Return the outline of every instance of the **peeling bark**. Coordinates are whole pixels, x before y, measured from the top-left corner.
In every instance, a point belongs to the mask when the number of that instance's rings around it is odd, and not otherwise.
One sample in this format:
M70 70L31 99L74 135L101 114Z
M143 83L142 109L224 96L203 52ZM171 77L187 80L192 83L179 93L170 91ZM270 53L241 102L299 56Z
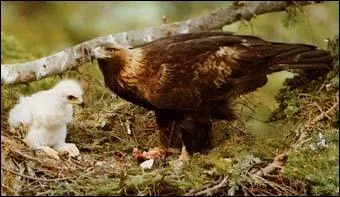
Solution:
M93 48L98 45L106 42L110 42L114 41L126 47L135 47L159 38L177 34L221 29L224 26L240 20L249 20L258 15L272 12L285 11L289 5L294 5L305 6L316 2L314 1L298 1L294 2L278 1L238 1L233 3L228 8L219 8L206 15L182 22L166 24L132 31L113 34L96 38L82 43L49 56L25 63L11 64L1 64L1 84L8 84L25 83L41 79L49 76L58 74L76 67L91 60L91 53Z

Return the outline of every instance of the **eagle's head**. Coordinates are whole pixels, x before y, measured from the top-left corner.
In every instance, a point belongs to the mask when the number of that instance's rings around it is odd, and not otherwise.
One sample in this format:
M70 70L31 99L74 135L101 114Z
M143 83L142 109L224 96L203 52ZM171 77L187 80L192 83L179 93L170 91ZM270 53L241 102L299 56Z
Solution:
M83 96L83 91L81 87L76 81L72 80L63 80L57 84L53 90L54 91L61 97L63 101L69 104L76 104L81 106L84 107Z
M97 47L93 49L93 57L97 59L108 59L122 56L128 52L129 48L127 48L115 42L106 42L108 43L101 44L97 46Z

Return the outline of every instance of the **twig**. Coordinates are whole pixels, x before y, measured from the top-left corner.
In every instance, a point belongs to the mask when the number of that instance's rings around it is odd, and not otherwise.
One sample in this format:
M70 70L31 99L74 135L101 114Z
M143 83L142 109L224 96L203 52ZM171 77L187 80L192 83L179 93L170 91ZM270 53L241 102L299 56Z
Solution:
M2 187L10 191L10 193L11 191L13 195L15 192L14 190L7 186L3 184L1 184ZM1 194L4 194L2 192L1 190Z
M211 182L207 184L200 188L190 190L189 192L184 195L186 195L191 196L196 193L200 192L206 189L218 184L219 183L223 180L221 176L217 181Z
M227 184L229 176L226 176L220 183L212 187L210 187L199 192L195 193L190 193L190 192L184 195L187 196L195 196L206 195L210 195L215 193L220 189L226 186L227 186Z
M283 192L284 191L288 191L290 193L296 194L295 193L294 191L291 191L285 188L274 182L270 181L269 181L266 179L260 176L259 176L252 174L252 176L251 174L252 178L257 179L265 183L270 186L274 189L279 193Z
M292 146L295 150L300 147L303 146L301 145L308 141L312 139L310 138L306 139L307 137L307 133L303 131L301 131L300 134L299 138Z
M21 151L17 151L10 148L7 148L11 151L9 152L15 153L25 158L35 161L39 163L43 162L35 158L20 152Z
M168 23L166 15L163 15L162 18L163 24L167 24Z
M167 147L170 147L170 145L172 137L175 127L176 121L174 121L176 120L172 121L171 129L167 144Z
M5 170L12 173L28 179L40 181L50 182L51 181L56 181L67 180L77 178L75 177L67 177L63 178L51 179L44 179L33 177L28 176L23 174L21 174L12 170L2 167L0 168L3 170Z
M316 92L316 94L320 93L322 91L326 84L326 81L324 81L322 85L320 87Z
M36 193L35 196L47 196L47 194L48 194L52 191L48 190L47 191L39 192Z
M310 126L308 125L313 124L321 120L325 117L329 117L327 118L331 119L328 115L329 113L335 110L335 107L336 109L339 105L339 102L335 102L337 103L334 103L332 107L327 110L326 112L322 113L316 117L316 118L312 120L310 124L307 125Z
M283 153L283 154L278 155L274 158L272 163L268 164L265 168L261 169L254 173L252 173L256 175L261 177L266 176L273 172L278 168L281 169L283 167L285 158L287 157L287 153Z
M245 131L238 127L236 122L235 121L232 125L232 127L236 128L241 134L243 136L247 135Z
M132 131L131 130L131 123L129 119L128 118L125 122L127 134L130 135L131 135Z
M284 167L284 163L289 154L290 154L291 150L289 150L285 152L276 156L273 160L273 162L268 164L268 165L261 169L256 171L255 172L250 174L251 176L264 177L269 175L277 169L280 169ZM307 138L307 136L306 132L302 131L300 133L299 139L292 145L293 149L294 150L295 150L302 146L302 144L303 144L312 139L313 138Z
M328 114L324 112L320 106L315 102L310 105L316 106L321 113L320 115L322 115L323 117L327 117L330 121L332 119Z

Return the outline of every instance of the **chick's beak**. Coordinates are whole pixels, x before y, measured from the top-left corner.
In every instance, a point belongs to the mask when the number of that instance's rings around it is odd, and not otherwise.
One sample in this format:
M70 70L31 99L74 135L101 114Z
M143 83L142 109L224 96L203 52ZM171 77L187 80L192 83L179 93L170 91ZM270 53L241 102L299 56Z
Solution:
M83 109L84 107L84 102L82 98L80 98L75 101L73 103L78 105L82 107Z

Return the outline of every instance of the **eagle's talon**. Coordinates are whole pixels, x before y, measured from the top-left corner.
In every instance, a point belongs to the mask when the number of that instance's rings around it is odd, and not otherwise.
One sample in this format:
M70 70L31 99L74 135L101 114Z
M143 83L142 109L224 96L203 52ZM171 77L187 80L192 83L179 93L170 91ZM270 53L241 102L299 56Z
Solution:
M179 158L178 159L171 162L170 161L170 166L171 164L172 168L176 174L181 174L184 166L184 164L188 162L190 158L190 155L186 149L186 148L183 144L181 154Z
M182 151L180 156L179 159L180 160L184 161L185 162L189 160L190 159L190 155L186 149L186 148L183 144L182 149Z

